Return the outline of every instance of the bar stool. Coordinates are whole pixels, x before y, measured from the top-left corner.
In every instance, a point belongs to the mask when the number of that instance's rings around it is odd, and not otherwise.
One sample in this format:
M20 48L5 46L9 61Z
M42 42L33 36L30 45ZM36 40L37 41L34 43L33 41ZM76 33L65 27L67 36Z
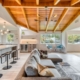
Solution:
M2 54L1 55L1 64L2 62L2 58L5 57L5 62L6 60L6 53Z
M7 58L7 62L7 66L3 67L3 70L6 70L11 68L12 66L8 64L9 63L8 59L10 59L8 57L10 53L11 52L8 52L4 54Z
M16 56L15 60L19 60L20 58L18 56L18 51L21 49L17 49L16 52Z
M0 73L0 78L4 75ZM1 54L0 57L1 59Z
M4 74L0 74L0 79L3 75Z
M17 51L15 50L14 49L11 53L13 58L13 61L9 64L15 64L16 62L14 59L15 55L14 57L14 53Z
M12 51L10 51L9 58L10 59L12 58L10 56Z

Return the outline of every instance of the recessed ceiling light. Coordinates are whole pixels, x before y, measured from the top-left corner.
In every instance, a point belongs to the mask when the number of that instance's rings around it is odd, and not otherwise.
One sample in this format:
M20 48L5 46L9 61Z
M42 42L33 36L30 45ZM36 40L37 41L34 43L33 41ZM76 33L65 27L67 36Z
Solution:
M57 17L57 14L55 14L54 17Z

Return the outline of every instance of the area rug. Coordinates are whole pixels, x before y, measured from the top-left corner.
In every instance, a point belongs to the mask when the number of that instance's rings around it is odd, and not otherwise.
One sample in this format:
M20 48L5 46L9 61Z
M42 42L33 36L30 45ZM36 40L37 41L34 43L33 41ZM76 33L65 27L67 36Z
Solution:
M77 75L77 70L74 68L69 68L67 67L66 69L66 65L63 69L59 66L61 65L56 65L55 64L56 68L61 75L61 77L69 77L73 80L80 80L80 75ZM64 70L65 70L65 71L64 72Z

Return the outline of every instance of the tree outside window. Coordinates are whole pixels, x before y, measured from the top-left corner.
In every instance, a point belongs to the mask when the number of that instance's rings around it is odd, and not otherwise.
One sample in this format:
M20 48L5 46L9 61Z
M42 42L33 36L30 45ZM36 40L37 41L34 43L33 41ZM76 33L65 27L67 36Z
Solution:
M14 41L14 34L7 34L7 42L9 42L9 43Z
M43 43L60 43L60 35L58 34L41 34L40 38L40 42Z
M61 36L59 35L61 34L55 34L55 43L60 43Z
M70 34L72 35L68 35L68 43L71 44L80 44L80 35L78 34Z

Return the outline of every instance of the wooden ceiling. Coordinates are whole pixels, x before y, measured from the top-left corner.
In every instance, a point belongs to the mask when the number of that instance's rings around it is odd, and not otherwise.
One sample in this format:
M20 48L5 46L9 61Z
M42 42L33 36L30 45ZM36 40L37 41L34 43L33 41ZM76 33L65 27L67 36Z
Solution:
M2 5L2 6L6 8L6 9L9 13L13 19L16 23L17 24L27 28L36 32L43 31L47 32L48 31L62 31L62 32L77 18L80 14L80 0L0 0L0 2Z

